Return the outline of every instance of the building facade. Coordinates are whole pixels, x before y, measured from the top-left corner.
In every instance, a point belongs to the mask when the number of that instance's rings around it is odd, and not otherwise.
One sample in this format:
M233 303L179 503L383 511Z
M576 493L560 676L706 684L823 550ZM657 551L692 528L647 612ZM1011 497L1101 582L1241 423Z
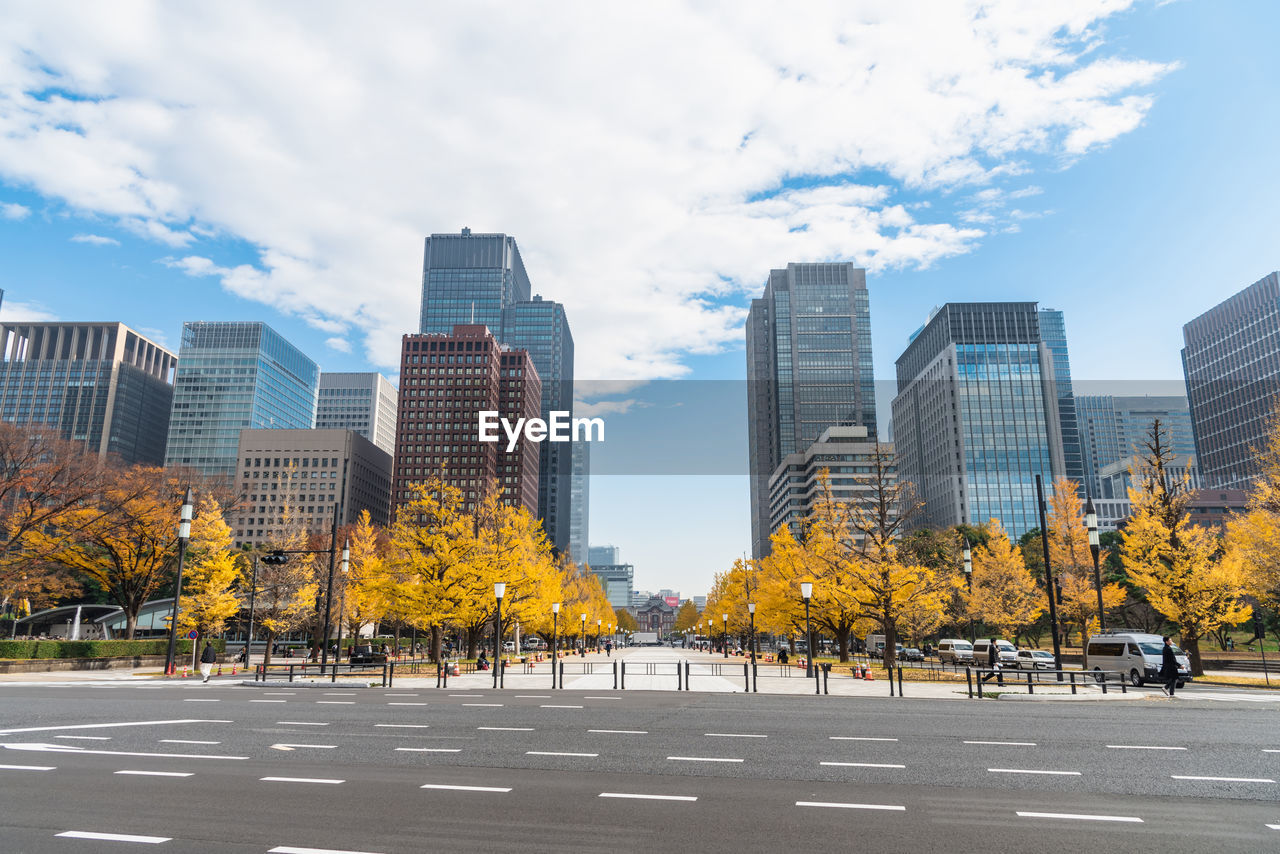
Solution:
M319 383L316 422L316 429L338 429L355 431L389 454L394 454L397 410L397 389L385 377L375 372L321 372Z
M634 577L634 566L630 564L603 564L597 565L592 564L590 568L599 579L604 588L610 603L614 608L628 608L632 603L632 597Z
M0 420L15 424L55 428L64 439L83 444L86 450L102 457L114 455L127 464L162 464L173 397L177 356L121 323L38 323L16 322L0 324L0 344L3 360L0 364Z
M634 606L631 613L637 621L637 632L656 632L661 640L673 632L677 614L679 608L668 603L665 597L658 596L650 596Z
M1194 454L1195 448L1189 409L1186 396L1144 396L1080 395L1075 398L1077 418L1080 430L1082 456L1088 494L1094 497L1124 499L1126 494L1110 492L1102 474L1103 468L1126 459L1140 451L1155 420L1168 430L1168 440L1172 453L1180 455Z
M1182 360L1196 448L1196 454L1206 486L1212 489L1247 489L1256 473L1254 449L1264 447L1280 389L1280 273L1273 272L1183 326Z
M803 521L823 498L822 476L825 471L833 500L842 503L863 503L872 487L869 477L874 470L877 454L890 466L894 466L893 445L877 443L863 426L829 428L804 451L786 455L770 479L770 533L776 532L785 525L790 527L794 536L799 540L803 532ZM892 483L896 484L896 467L892 471Z
M942 528L958 524L979 524L998 517L1014 539L1039 526L1035 476L1041 475L1047 495L1064 469L1052 352L1041 339L1036 303L949 303L939 308L897 361L897 395L892 404L899 479L910 482L924 507L911 523L916 527Z
M605 545L601 546L590 546L588 549L587 561L590 566L601 565L614 565L622 563L620 548L612 545Z
M570 559L577 564L587 560L589 537L590 472L590 443L578 441L572 445L572 460L573 468L570 498Z
M454 325L485 325L491 330L502 330L502 309L518 302L530 301L531 287L515 238L504 234L473 234L468 227L457 234L433 234L425 240L422 286L423 294L419 332L451 335Z
M1055 309L1040 309L1039 314L1040 332L1042 340L1050 352L1057 398L1059 429L1062 441L1064 476L1080 485L1081 498L1087 494L1077 409L1073 392L1068 346L1063 312Z
M164 465L193 468L206 475L232 479L236 476L239 435L243 429L309 429L314 427L319 377L318 365L263 322L189 322L184 324Z
M392 457L355 431L336 429L252 429L241 431L238 446L237 490L241 498L241 508L233 515L233 535L239 545L271 544L285 540L290 532L299 528L313 535L330 532L336 510L340 525L354 524L367 509L372 523L384 527L390 520Z
M869 307L864 270L847 263L791 264L784 269L771 270L763 296L752 301L746 328L749 460L752 518L752 555L758 559L769 554L769 479L784 457L810 446L828 427L860 425L877 434Z
M449 335L413 334L402 337L401 384L393 490L393 508L412 499L410 486L437 476L461 490L468 510L474 509L494 484L501 489L505 503L523 506L536 515L538 487L538 444L521 437L511 453L499 428L500 441L487 442L479 440L479 412L489 410L510 421L539 417L542 385L527 351L503 348L484 325L457 325Z

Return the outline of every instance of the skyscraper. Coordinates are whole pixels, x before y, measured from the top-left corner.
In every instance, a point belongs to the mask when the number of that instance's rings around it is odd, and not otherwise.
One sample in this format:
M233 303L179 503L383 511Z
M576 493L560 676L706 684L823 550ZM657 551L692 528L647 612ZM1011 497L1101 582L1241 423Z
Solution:
M322 372L320 376L316 421L316 429L338 429L355 431L389 454L394 454L397 407L397 390L385 377L375 372L348 373Z
M1127 494L1113 492L1102 476L1103 469L1142 452L1141 446L1155 419L1168 429L1172 453L1179 455L1195 454L1195 445L1187 399L1183 396L1144 396L1080 395L1075 398L1086 482L1090 495L1096 498L1125 499Z
M528 351L542 382L540 417L549 421L551 411L567 412L572 418L574 355L573 341L563 306L557 302L544 300L536 294L532 300L512 304L502 309L502 329L497 338L504 344ZM571 535L572 445L565 443L543 442L539 450L538 516L543 520L544 532L557 550L563 553L569 551Z
M1040 335L1040 317L1033 302L1016 303L949 303L938 309L896 362L898 392L893 402L894 439L899 462L898 478L913 484L924 506L913 525L940 528L962 523L979 524L998 517L1013 538L1039 526L1034 476L1042 475L1047 493L1064 470L1053 353Z
M83 443L87 450L101 457L112 453L128 464L158 465L164 461L165 441L172 403L176 355L120 323L42 323L16 322L0 324L0 420L14 424L55 426L64 439Z
M590 443L579 441L573 443L572 450L573 468L571 486L570 513L570 559L576 563L584 562L587 558L589 538L590 454Z
M753 558L768 555L770 534L769 479L783 457L809 447L830 426L865 426L872 437L877 433L868 295L864 270L847 263L790 264L784 269L771 270L763 296L752 301L746 329L749 436L749 470L751 490Z
M589 565L594 566L597 564L604 565L621 565L621 549L612 545L605 545L603 546L590 546L588 550L588 561Z
M1052 354L1053 376L1056 388L1059 428L1062 439L1064 476L1079 484L1083 495L1085 476L1075 400L1073 392L1069 355L1063 312L1053 309L1040 309L1039 314L1041 338Z
M1254 449L1263 446L1280 391L1280 273L1273 272L1184 325L1182 358L1198 462L1205 485L1211 489L1247 488L1256 472Z
M242 429L309 429L314 427L319 376L318 365L263 322L188 322L184 324L164 465L190 467L207 475L231 478L236 474L239 434Z
M423 296L419 331L423 333L451 334L453 327L459 324L481 324L496 332L502 329L502 309L515 303L530 300L531 286L514 238L504 234L473 234L468 227L457 234L432 234L425 242L422 284Z

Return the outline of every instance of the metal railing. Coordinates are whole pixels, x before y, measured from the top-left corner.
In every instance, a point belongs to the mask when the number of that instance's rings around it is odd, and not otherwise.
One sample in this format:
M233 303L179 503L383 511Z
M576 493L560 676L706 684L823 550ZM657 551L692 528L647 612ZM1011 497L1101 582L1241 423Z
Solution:
M394 679L397 661L375 663L358 664L330 662L326 664L302 662L301 663L257 664L254 669L254 682L266 682L272 674L286 676L289 683L298 678L304 679L317 676L322 679L329 676L331 682L335 682L340 671L344 671L344 676L357 676L380 677L382 687L391 687Z
M1028 694L1033 694L1036 686L1070 687L1071 694L1078 694L1078 688L1100 687L1102 694L1108 694L1108 683L1114 678L1123 693L1127 693L1128 684L1125 673L1119 671L1045 670L1024 670L985 668L966 668L966 678L969 699L981 699L984 684L991 679L996 679L999 687L1026 687ZM1045 680L1044 676L1052 676Z

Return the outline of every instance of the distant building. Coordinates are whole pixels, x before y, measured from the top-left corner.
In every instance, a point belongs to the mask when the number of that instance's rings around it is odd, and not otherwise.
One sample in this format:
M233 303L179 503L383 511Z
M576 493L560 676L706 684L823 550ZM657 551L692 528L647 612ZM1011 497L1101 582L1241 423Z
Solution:
M1055 309L1042 309L1038 312L1041 338L1050 352L1057 402L1059 432L1063 453L1063 475L1078 485L1082 497L1086 494L1085 477L1077 410L1073 389L1067 340L1063 312Z
M397 411L397 390L385 377L375 372L322 372L319 381L316 428L353 430L389 454L394 454Z
M1080 395L1075 397L1087 493L1096 498L1126 499L1126 493L1109 493L1100 473L1105 466L1122 461L1140 452L1154 421L1158 419L1168 431L1167 441L1171 452L1178 455L1195 455L1195 443L1186 396L1147 396Z
M240 430L248 429L311 429L315 422L319 375L318 365L263 322L188 322L184 324L164 465L188 467L209 475L235 479Z
M475 508L489 487L496 483L502 490L505 502L537 513L538 445L521 437L510 453L505 438L492 442L479 442L479 412L492 410L513 424L520 418L538 418L542 385L527 351L502 348L488 329L482 325L457 325L450 335L429 334L405 335L402 341L400 399L392 506L398 507L413 497L409 487L437 475L462 491L467 508Z
M632 614L636 620L639 632L656 632L660 638L664 638L674 630L674 625L678 608L671 605L663 597L651 596L632 609Z
M64 439L83 444L86 450L101 457L114 454L127 464L160 465L164 460L166 439L173 399L176 355L121 323L46 323L14 322L0 324L0 420L14 424L55 428Z
M707 598L704 594L692 597L692 600L695 606L698 610L700 612L704 610L706 606Z
M590 488L590 443L582 441L572 443L572 474L570 504L570 557L573 562L582 563L588 559Z
M1103 494L1106 498L1127 500L1129 487L1133 486L1131 472L1140 472L1144 463L1139 456L1131 456L1105 466L1099 471ZM1179 485L1185 484L1187 489L1196 490L1201 489L1202 481L1194 454L1183 454L1175 456L1167 462L1167 469L1173 482Z
M1188 513L1191 523L1203 527L1223 528L1233 515L1247 512L1249 493L1243 490L1200 489L1193 496L1188 506Z
M1198 460L1206 487L1219 490L1247 488L1256 473L1255 448L1264 447L1280 389L1280 273L1273 272L1184 325L1182 359Z
M606 595L614 608L628 608L632 603L632 588L634 577L634 567L630 564L593 564L589 567L600 580L605 589Z
M314 534L330 532L336 507L341 525L354 524L362 511L368 510L372 524L384 526L390 521L392 456L352 430L259 429L242 431L239 439L237 485L243 507L233 514L233 535L239 544L276 543L290 526L299 526Z
M621 552L620 548L610 545L602 546L589 546L588 553L587 563L593 567L598 564L603 565L616 565L622 563Z

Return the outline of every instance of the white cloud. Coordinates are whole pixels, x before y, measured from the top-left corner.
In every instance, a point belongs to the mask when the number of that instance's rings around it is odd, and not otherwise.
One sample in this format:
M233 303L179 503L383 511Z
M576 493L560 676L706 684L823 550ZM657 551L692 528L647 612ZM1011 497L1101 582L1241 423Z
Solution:
M0 320L7 321L50 322L58 320L57 316L38 303L13 301L6 298L0 306Z
M338 337L332 337L325 340L326 346L334 350L344 353L350 353L352 349L350 342L344 338Z
M24 219L30 215L31 209L16 203L0 203L0 218L11 220L20 220Z
M0 38L0 177L167 246L188 249L209 236L238 238L260 249L257 263L231 266L197 253L172 262L191 275L214 277L228 291L296 314L336 337L356 330L374 363L396 365L400 334L417 326L422 237L464 226L516 235L536 290L569 306L581 376L624 379L681 376L683 356L740 343L745 296L760 289L769 269L796 260L851 259L877 269L924 266L973 250L991 229L984 220L944 214L899 196L995 189L1046 160L1056 169L1134 129L1151 108L1151 87L1174 66L1107 56L1103 23L1131 0L1086 0L1058 5L1014 2L816 3L786 9L760 2L660 3L643 4L379 4L375 9L337 4L223 2L203 5L38 3L11 10ZM995 214L975 200L976 215Z
M98 246L120 246L119 241L109 237L93 234L76 234L69 239L73 242L82 243Z

